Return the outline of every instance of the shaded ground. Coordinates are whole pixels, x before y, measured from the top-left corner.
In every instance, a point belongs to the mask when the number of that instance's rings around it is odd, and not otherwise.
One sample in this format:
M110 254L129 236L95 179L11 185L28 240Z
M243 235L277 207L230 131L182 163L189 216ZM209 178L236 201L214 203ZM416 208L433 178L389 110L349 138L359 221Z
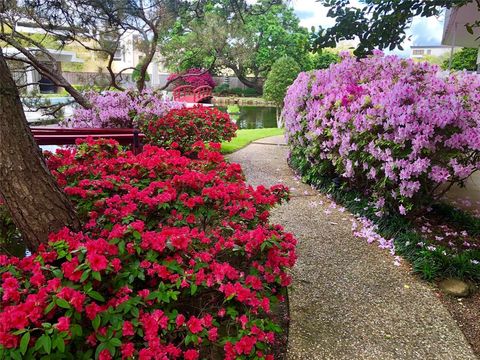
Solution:
M480 172L475 172L465 183L465 187L461 187L455 186L445 195L445 199L454 205L468 211L477 216L480 217Z
M449 310L468 340L477 355L480 354L480 292L477 291L474 295L468 298L456 298L442 294L439 295L441 300Z
M288 359L383 359L476 359L472 349L452 317L429 285L411 275L407 266L395 267L391 255L353 236L351 229L352 215L330 204L327 198L298 181L286 163L287 147L275 144L282 142L281 136L260 140L229 156L230 160L241 164L251 185L283 183L291 188L292 200L274 211L271 221L283 224L287 231L293 232L299 241L298 248L298 261L293 273L294 283L289 295L290 305L290 322L288 352Z

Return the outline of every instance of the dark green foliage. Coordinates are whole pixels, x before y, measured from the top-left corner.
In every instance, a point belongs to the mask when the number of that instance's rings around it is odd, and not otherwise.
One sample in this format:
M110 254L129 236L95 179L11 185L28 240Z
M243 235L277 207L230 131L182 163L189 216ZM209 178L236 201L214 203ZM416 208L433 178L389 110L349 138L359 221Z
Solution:
M454 54L452 59L451 68L450 65L450 59L446 59L442 65L442 68L447 69L458 70L462 70L477 71L477 61L478 49L474 48L465 48L460 51L455 53Z
M392 214L380 218L375 215L375 211L370 205L368 200L359 192L343 184L337 185L331 180L335 177L329 165L322 166L318 164L312 167L305 154L297 149L292 151L289 161L290 165L302 176L302 180L321 191L332 195L333 199L347 208L353 214L363 216L373 221L378 227L378 233L386 239L394 238L396 252L412 263L414 271L427 280L432 280L445 277L455 277L473 280L477 282L480 281L480 272L477 265L473 264L471 260L478 259L480 255L480 250L473 250L456 253L445 247L437 246L435 252L416 245L422 242L427 244L427 240L414 230L414 224L407 218L396 214ZM433 208L434 215L447 220L463 228L472 236L480 236L480 220L458 209L446 204L436 204Z
M473 216L448 204L442 203L440 204L435 204L433 208L437 214L446 220L450 221L465 229L470 235L476 237L480 237L480 219Z
M217 86L213 89L213 93L216 95L224 95L228 94L229 90L229 85L227 84L222 84Z
M229 84L224 84L217 86L213 91L214 94L220 96L227 96L248 97L256 97L261 95L255 89L249 88L241 89L243 88L229 88Z
M12 220L5 206L0 203L0 254L5 253L20 257L22 257L25 253L25 246L20 236L20 234Z
M331 64L340 62L340 57L338 54L332 53L333 52L323 50L322 52L316 53L312 56L312 63L313 69L328 69Z
M142 66L142 63L139 63L135 68L132 73L132 79L133 81L137 81L140 77L140 70ZM146 73L145 76L145 81L150 81L150 77L148 73Z
M470 3L474 0L361 0L363 6L355 7L350 0L316 0L321 4L329 8L328 16L335 19L336 23L333 27L326 29L320 28L314 40L316 48L333 47L341 40L352 40L357 38L361 41L354 54L364 56L376 48L392 50L396 48L402 49L401 44L407 39L406 30L410 27L412 18L416 16L426 17L439 15L442 9Z
M287 90L297 77L301 70L296 61L290 57L286 56L277 60L273 65L264 85L264 99L275 102L278 105L282 105Z

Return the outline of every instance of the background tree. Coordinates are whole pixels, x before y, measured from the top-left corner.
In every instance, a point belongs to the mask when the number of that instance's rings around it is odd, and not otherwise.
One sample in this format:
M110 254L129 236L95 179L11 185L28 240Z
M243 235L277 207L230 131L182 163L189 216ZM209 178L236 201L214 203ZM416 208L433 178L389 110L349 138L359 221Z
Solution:
M268 75L264 85L264 99L275 102L280 108L283 104L283 102L288 88L293 82L301 71L300 67L294 59L288 56L284 56L276 61L273 65L269 74Z
M49 233L67 226L73 229L78 229L80 224L73 207L58 186L55 179L49 172L30 131L20 100L19 94L0 48L0 186L0 194L8 208L14 222L21 231L24 240L29 250L35 250L40 243L47 241Z
M193 67L204 68L211 68L214 62L216 71L225 70L233 72L243 84L256 90L261 93L263 79L269 72L275 60L283 56L290 56L303 68L307 69L311 66L308 55L309 47L309 37L308 30L299 26L299 20L292 8L285 4L273 4L268 1L260 1L252 5L248 6L246 1L238 1L247 10L241 14L234 12L230 2L223 0L212 0L207 3L201 16L184 16L172 30L171 35L166 42L163 53L166 57L168 66L177 72Z
M0 14L0 40L18 52L4 56L11 61L20 62L35 69L43 76L51 80L56 86L63 87L75 100L78 104L86 108L91 107L87 99L66 80L53 53L72 45L80 46L88 51L96 53L100 63L105 62L105 69L111 78L107 87L123 90L121 83L123 73L127 70L136 70L136 84L139 91L143 90L148 80L148 68L157 53L160 39L174 23L179 13L186 7L190 6L188 1L170 0L112 0L108 1L90 0L27 0L23 2L6 2ZM114 72L113 65L116 54L120 49L121 39L128 31L138 35L135 47L142 55L138 68L125 68ZM21 30L26 24L41 30L40 36L25 34Z
M401 44L407 39L406 31L411 24L413 17L418 16L427 17L439 15L442 9L467 4L478 0L361 0L361 6L354 6L351 0L316 0L321 4L329 8L328 16L335 19L336 23L333 27L326 29L320 28L314 39L315 48L334 47L339 41L359 39L359 43L354 55L364 56L376 48L392 50L396 48L403 50ZM469 26L474 26L479 24L465 24Z
M313 69L327 69L333 63L338 63L340 60L340 56L336 53L326 50L322 50L312 55L312 65Z
M445 69L460 70L477 71L477 64L478 48L463 48L463 49L453 54L453 55L450 67L450 59L446 59L441 66Z

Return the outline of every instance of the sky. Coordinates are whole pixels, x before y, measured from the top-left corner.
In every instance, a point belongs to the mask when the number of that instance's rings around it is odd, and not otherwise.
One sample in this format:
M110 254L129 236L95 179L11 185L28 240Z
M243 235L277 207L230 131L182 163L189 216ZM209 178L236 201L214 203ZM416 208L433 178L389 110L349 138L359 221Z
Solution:
M409 56L410 52L410 46L415 45L440 45L443 31L443 18L432 17L430 18L415 18L407 34L411 38L403 44L404 51L396 50L393 52L404 56ZM318 27L320 25L323 27L328 27L334 25L334 20L326 16L328 10L314 0L291 0L291 3L297 15L301 20L301 25L308 28L312 26ZM358 4L358 0L354 0L353 2Z

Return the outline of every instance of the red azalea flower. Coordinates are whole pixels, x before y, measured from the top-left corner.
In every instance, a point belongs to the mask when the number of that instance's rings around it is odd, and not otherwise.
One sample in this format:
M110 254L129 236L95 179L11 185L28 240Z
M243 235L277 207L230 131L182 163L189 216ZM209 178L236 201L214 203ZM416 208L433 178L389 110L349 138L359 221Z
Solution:
M130 343L125 343L121 345L121 348L122 360L127 359L133 357L135 352L135 348L133 343L129 342Z
M99 360L112 360L112 357L109 350L105 349L101 351L99 355Z
M63 332L68 332L70 328L70 317L64 316L59 318L57 324L55 324L55 328L56 327L58 331Z
M176 319L176 323L177 327L181 327L185 322L185 316L181 314L179 314Z
M184 359L187 360L197 360L199 357L199 352L196 350L191 349L186 351L185 351L184 355Z
M203 329L200 319L196 318L197 317L193 316L187 321L187 326L191 333L192 332L194 334L201 332Z
M87 259L90 264L90 266L93 271L102 271L106 269L108 265L108 261L106 257L95 253L91 253L87 255Z
M217 341L218 337L218 328L214 327L208 331L208 339L213 342Z
M133 336L134 334L134 328L132 323L128 321L124 321L123 323L122 334L124 336Z

